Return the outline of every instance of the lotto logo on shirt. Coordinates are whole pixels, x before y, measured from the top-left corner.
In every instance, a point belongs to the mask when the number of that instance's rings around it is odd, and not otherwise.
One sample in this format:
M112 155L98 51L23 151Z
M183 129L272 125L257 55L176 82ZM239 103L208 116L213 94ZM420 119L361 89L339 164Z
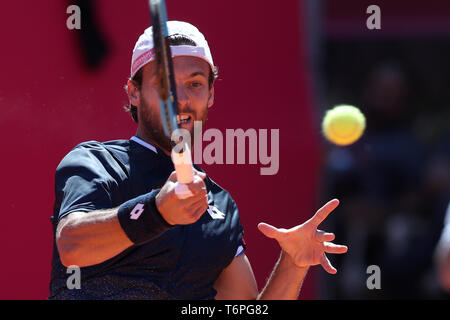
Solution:
M215 207L211 205L209 205L209 209L208 207L207 211L213 219L223 219L225 218L225 214Z

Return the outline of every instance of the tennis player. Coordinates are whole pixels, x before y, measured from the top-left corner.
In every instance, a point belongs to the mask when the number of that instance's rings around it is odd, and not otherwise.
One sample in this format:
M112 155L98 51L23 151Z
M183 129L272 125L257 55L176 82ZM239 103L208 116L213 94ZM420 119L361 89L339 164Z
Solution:
M309 267L320 264L329 273L337 272L327 258L325 253L345 253L347 246L333 244L334 234L321 231L317 227L338 204L338 200L331 200L308 221L290 229L281 229L262 223L257 226L263 234L279 242L281 254L263 290L259 293L250 262L245 253L246 246L237 206L228 192L215 183L205 172L196 166L193 182L188 185L193 196L180 200L174 191L177 181L170 155L171 144L164 135L160 117L153 56L152 28L148 28L138 40L133 51L130 78L126 87L130 103L128 108L137 124L136 134L128 140L117 140L106 142L89 141L79 144L66 155L56 169L55 180L55 201L53 217L54 245L49 299L297 299ZM194 121L206 121L208 110L214 103L214 81L217 74L207 41L197 28L185 22L168 21L169 40L172 50L179 107L178 124L193 133ZM81 287L73 288L67 286L69 266L79 266Z

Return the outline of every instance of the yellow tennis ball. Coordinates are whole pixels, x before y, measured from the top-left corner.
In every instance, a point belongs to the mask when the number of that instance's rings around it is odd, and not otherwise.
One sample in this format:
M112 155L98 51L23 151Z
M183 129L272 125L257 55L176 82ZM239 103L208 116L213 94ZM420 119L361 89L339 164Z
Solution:
M331 142L337 145L342 146L350 145L358 140L362 135L365 129L366 124L365 115L357 108L350 105L339 105L327 111L322 123L322 130L325 137Z

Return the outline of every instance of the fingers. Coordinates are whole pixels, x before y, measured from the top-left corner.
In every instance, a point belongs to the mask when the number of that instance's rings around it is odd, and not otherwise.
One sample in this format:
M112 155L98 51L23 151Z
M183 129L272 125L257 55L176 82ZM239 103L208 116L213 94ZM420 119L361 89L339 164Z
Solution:
M194 170L194 175L198 175L203 181L207 176L206 173L199 171L195 169Z
M208 202L203 199L199 199L198 201L190 205L188 211L189 212L191 216L195 221L199 219L208 208Z
M331 274L336 274L338 270L333 267L325 254L325 252L322 256L321 261L320 263L322 267L323 267L325 271Z
M274 239L278 238L281 232L275 227L266 223L259 223L258 226L258 228L266 237Z
M332 233L325 232L321 230L316 230L316 236L315 234L316 240L316 241L321 242L329 242L334 240L335 239L335 235Z
M173 171L170 175L168 179L168 181L176 182L177 180L177 178L176 171Z
M344 245L339 245L329 242L323 242L324 250L326 253L339 254L346 253L348 249L348 247Z
M197 196L203 196L207 193L206 184L203 182L207 175L204 173L197 170L193 169L194 173L193 181L185 185L188 187L192 194L192 196L188 198L194 197Z
M315 213L315 215L309 220L317 226L324 221L329 214L339 205L339 200L335 199L333 199L327 203Z
M186 184L191 192L195 195L195 194L199 193L206 192L206 186L203 179L205 178L200 175L194 175L194 178L192 182L188 184Z
M204 180L206 178L206 174L202 172L198 171L194 169L194 176L192 182L184 185L184 187L187 187L189 195L186 197L177 197L178 200L182 202L182 206L186 207L189 206L200 199L206 198L206 204L207 202L207 189ZM177 178L176 171L173 171L169 177L168 181L172 182L172 188L180 187L176 184L177 182ZM176 194L176 188L175 191Z
M207 189L204 180L206 178L206 174L194 169L194 179L192 183L186 184L193 195L182 200L182 206L185 207L193 219L197 220L208 208L208 200Z
M180 205L187 207L199 202L202 202L206 204L208 203L208 196L206 188L201 188L194 191L191 190L192 194L191 196L180 200Z
M201 180L203 180L207 177L206 173L199 171L194 168L193 170L194 174L194 180L196 175L197 176L201 178ZM168 179L168 181L176 182L177 180L177 176L176 171L173 171L170 175Z
M326 242L324 242L324 252L321 259L320 263L322 267L323 267L325 271L331 274L335 274L337 273L337 269L333 267L325 253L339 254L347 252L348 248L346 246L342 245L337 245L332 243Z

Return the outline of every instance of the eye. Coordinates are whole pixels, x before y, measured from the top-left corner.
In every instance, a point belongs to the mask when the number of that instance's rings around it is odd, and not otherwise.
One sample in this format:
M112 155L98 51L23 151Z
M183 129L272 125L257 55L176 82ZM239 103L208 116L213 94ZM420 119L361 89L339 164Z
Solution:
M191 87L195 88L199 88L203 86L203 83L199 81L195 81L191 82Z

